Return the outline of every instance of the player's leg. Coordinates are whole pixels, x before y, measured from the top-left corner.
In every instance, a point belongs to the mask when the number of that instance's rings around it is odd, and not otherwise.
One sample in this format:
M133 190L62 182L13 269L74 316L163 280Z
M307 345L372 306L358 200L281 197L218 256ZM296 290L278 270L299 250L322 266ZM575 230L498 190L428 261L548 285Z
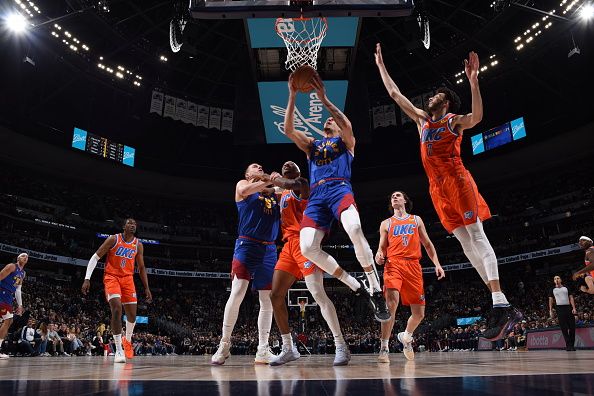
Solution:
M2 344L8 333L8 331L13 321L13 315L10 311L7 303L4 307L0 303L0 318L2 318L2 323L0 326L0 359L8 359L9 355L2 353Z
M255 359L255 364L269 364L274 357L269 346L269 339L273 316L273 308L270 296L275 265L277 260L276 249L276 245L263 246L259 249L258 260L261 263L254 273L253 280L253 288L258 291L260 308L258 318L258 333L259 337L258 350Z
M121 283L122 287L122 296L121 298L122 304L126 318L125 336L122 340L123 349L127 359L132 359L134 356L134 352L132 342L132 337L134 329L136 323L137 305L136 293L133 278L129 277L128 279L122 279Z
M378 357L378 362L385 363L389 363L389 340L390 340L395 322L397 309L400 299L400 294L397 288L392 284L388 284L394 281L386 280L386 270L384 274L385 290L385 295L387 306L391 315L390 320L381 323L381 345Z
M488 280L485 268L482 262L476 254L475 254L471 240L471 238L465 226L460 226L452 231L452 232L461 245L463 249L465 255L469 260L472 265L476 270L484 283L490 289L490 284Z
M111 328L116 349L114 359L114 363L126 363L126 358L122 346L122 303L121 298L122 294L122 290L119 278L109 275L104 275L104 285L106 298L110 307L111 313Z
M594 278L589 274L585 276L584 281L586 284L586 286L580 286L580 291L581 291L588 294L594 294Z
M297 278L292 273L279 269L278 265L274 273L270 298L273 306L274 314L274 318L281 334L282 344L281 353L270 361L271 366L281 365L297 359L300 355L293 346L293 342L289 325L287 305L285 299L288 291Z
M306 285L320 309L322 316L328 325L333 335L336 348L335 358L333 365L338 366L347 365L350 360L350 354L348 346L345 341L341 330L337 315L335 306L329 298L324 288L323 279L323 272L313 267L310 271L306 269L305 278Z
M411 312L411 316L409 317L405 331L398 333L397 338L403 345L403 353L408 360L414 360L413 339L413 334L416 329L424 318L425 308L425 301L422 271L419 262L414 263L410 262L401 267L403 281L400 293L402 304L410 306Z

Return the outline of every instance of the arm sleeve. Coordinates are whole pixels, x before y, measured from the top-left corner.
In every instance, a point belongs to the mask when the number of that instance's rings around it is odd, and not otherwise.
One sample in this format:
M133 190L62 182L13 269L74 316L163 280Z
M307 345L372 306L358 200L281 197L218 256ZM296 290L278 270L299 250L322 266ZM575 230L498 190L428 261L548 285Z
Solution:
M15 293L15 297L18 305L20 308L23 304L22 303L22 298L21 285L19 285L16 289Z
M95 268L99 259L99 256L95 253L89 261L86 272L85 279L86 280L90 280L90 279Z

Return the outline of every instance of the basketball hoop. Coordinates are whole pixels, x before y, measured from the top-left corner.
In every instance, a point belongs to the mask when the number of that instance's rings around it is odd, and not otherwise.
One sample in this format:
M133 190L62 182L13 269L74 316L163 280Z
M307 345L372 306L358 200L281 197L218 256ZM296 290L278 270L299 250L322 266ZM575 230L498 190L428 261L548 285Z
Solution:
M278 35L283 39L288 51L287 59L285 64L286 70L295 71L299 66L308 65L317 70L317 58L319 49L328 29L327 20L325 17L317 17L311 18L301 17L299 18L277 18L275 25L275 29Z
M300 307L300 312L303 317L305 312L306 307L306 303L308 303L304 300L300 300L298 303Z

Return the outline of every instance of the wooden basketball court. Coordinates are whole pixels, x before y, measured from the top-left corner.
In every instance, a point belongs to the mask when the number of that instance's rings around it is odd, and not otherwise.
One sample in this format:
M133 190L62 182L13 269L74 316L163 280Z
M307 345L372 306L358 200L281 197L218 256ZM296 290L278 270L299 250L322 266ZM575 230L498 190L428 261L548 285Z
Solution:
M113 357L80 357L14 358L0 361L0 395L32 394L95 395L101 394L130 395L196 394L225 396L238 394L253 395L374 395L484 394L495 395L524 394L594 394L594 354L590 351L537 351L533 352L475 352L419 353L414 361L406 361L402 354L392 354L390 365L377 363L375 355L355 355L348 366L332 367L333 355L305 357L284 366L274 367L253 364L253 356L232 356L224 366L210 366L210 356L137 357L125 364L113 365Z

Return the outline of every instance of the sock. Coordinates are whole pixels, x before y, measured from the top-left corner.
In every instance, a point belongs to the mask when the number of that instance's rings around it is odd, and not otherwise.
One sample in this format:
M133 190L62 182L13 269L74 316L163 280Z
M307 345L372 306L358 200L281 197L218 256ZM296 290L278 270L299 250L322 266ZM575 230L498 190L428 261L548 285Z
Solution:
M314 299L318 304L321 313L332 333L335 341L335 345L345 345L344 337L343 337L337 315L335 306L329 298L325 291L323 284L323 274L319 271L315 271L314 273L305 277L305 280L307 288L311 293ZM358 285L360 287L359 282L351 276L350 276Z
M369 282L371 290L371 292L381 291L381 286L380 288L379 280L375 266L372 266L370 271L365 271L365 274Z
M357 291L360 287L361 286L359 282L352 276L347 272L343 271L341 275L337 278L346 285L353 291Z
M493 307L509 307L510 305L506 297L503 293L504 292L493 292L492 295Z
M259 290L259 298L260 308L258 318L258 329L259 341L258 348L269 348L269 336L272 323L273 315L273 308L272 303L270 299L271 290Z
M389 340L387 339L381 339L381 349L389 349Z
M335 343L336 346L345 345L346 343L342 334L337 334L339 335L334 335L334 339Z
M413 334L412 332L408 332L407 330L404 331L405 335L406 335L412 338Z
M281 334L283 350L284 349L290 349L293 347L293 343L291 334L290 333L288 334Z
M118 335L113 335L116 348L116 353L123 353L122 346L122 335L120 334L116 334Z
M0 338L0 352L2 348L2 346L4 339Z
M126 321L126 333L125 337L128 342L132 342L132 337L134 329L136 322L130 322Z
M231 287L231 293L225 307L223 321L222 334L221 341L229 343L231 340L231 335L237 320L240 306L249 285L249 281L240 279L234 276Z

